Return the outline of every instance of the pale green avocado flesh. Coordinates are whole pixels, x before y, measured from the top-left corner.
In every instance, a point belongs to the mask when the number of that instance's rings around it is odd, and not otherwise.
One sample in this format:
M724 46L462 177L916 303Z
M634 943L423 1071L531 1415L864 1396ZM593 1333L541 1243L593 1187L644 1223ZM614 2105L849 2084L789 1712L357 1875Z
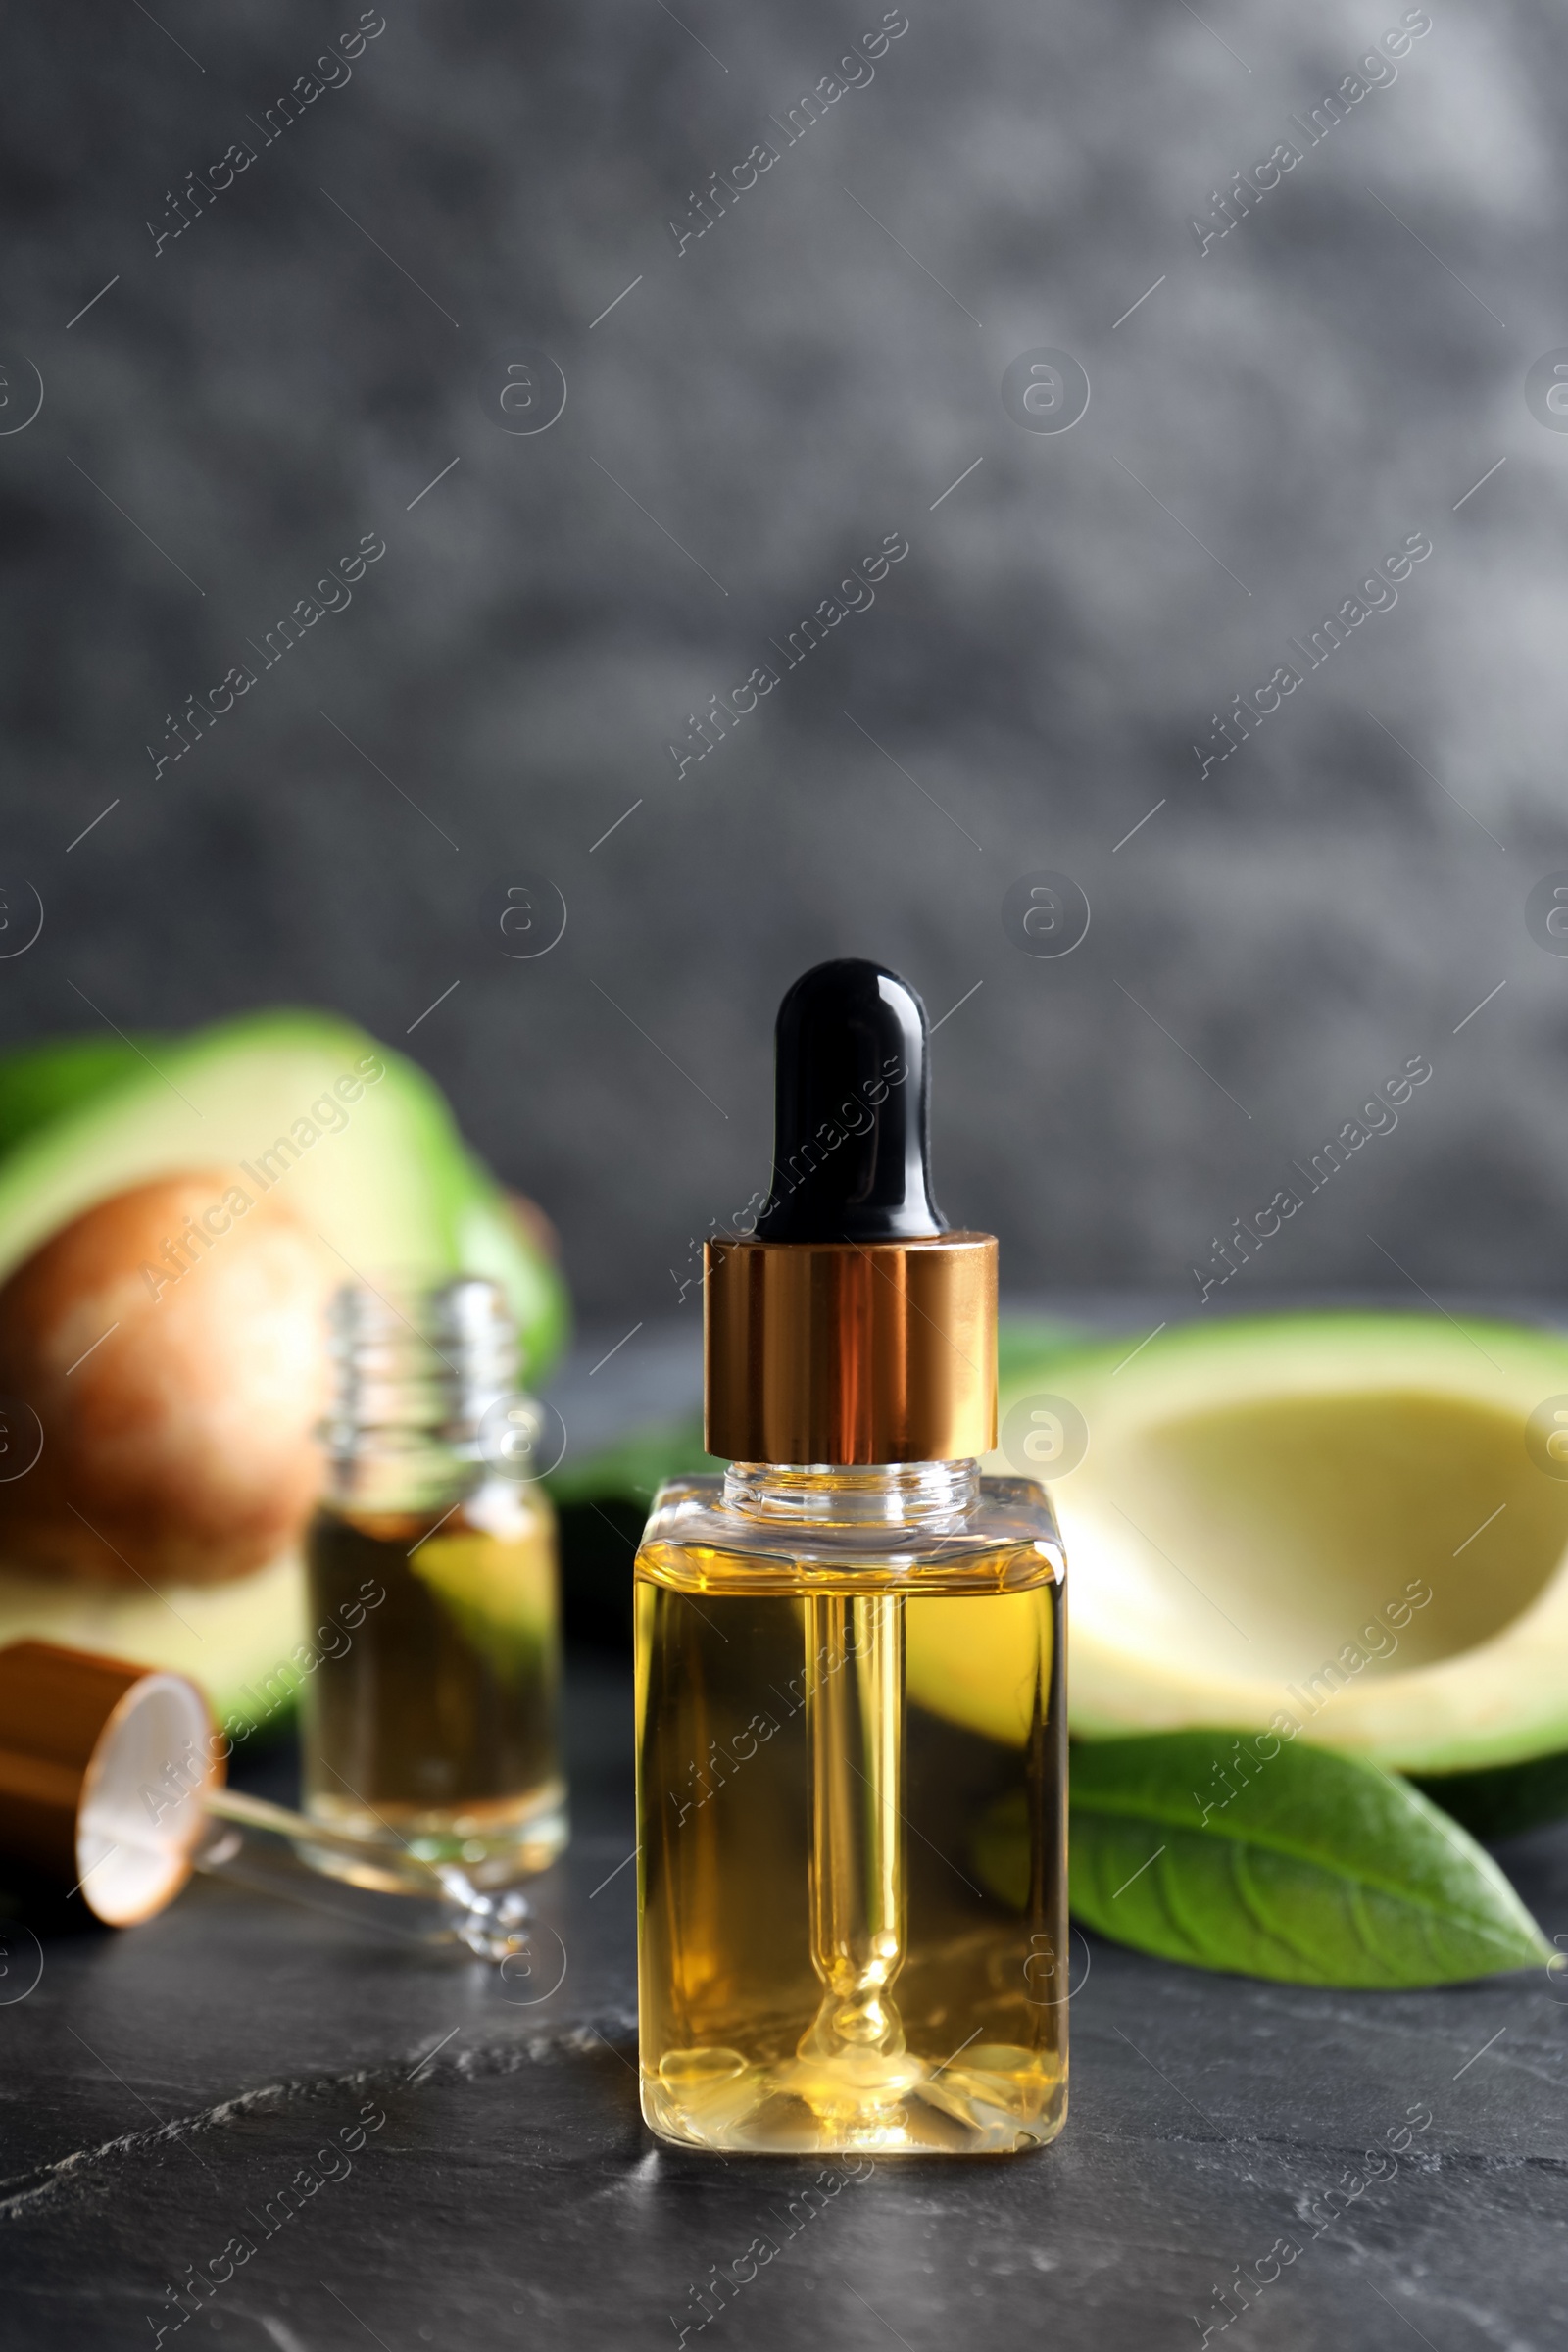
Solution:
M229 1735L287 1723L310 1659L321 1649L309 1639L304 1573L299 1552L291 1552L253 1574L224 1584L155 1591L141 1586L88 1586L39 1578L7 1566L0 1569L0 1649L13 1642L40 1640L188 1675L204 1689L219 1723ZM328 1632L326 1648L341 1648L342 1635Z
M1065 1400L1088 1426L1088 1451L1051 1485L1068 1557L1071 1728L1089 1738L1207 1725L1275 1730L1420 1775L1458 1774L1568 1748L1568 1461L1555 1476L1542 1439L1526 1447L1531 1415L1568 1392L1568 1341L1528 1327L1410 1315L1315 1313L1188 1326L1137 1343L1012 1345L1001 1415L1036 1398L1059 1429ZM1012 1665L1000 1654L911 1668L911 1695L976 1729L1006 1737ZM991 1469L1028 1472L1031 1462L996 1455Z
M180 1038L130 1042L70 1039L0 1057L0 1281L83 1209L145 1181L195 1167L249 1166L257 1180L325 1240L350 1279L479 1273L501 1282L518 1321L526 1380L536 1385L560 1351L568 1327L562 1276L525 1236L497 1184L465 1145L440 1091L420 1069L349 1022L304 1010L246 1015ZM0 1561L0 1642L39 1637L193 1673L220 1712L250 1723L278 1710L265 1690L304 1636L299 1561L288 1559L226 1585L163 1592L67 1585L29 1575L25 1561Z

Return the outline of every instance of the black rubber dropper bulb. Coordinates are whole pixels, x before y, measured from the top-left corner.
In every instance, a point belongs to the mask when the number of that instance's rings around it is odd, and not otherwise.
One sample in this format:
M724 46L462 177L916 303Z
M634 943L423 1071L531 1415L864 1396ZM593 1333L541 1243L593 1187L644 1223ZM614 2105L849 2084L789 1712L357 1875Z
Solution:
M757 1239L771 1243L892 1242L938 1235L949 1228L931 1194L928 1122L928 1033L923 1004L914 990L894 972L869 960L843 958L819 964L798 979L783 998L777 1017L774 1164L770 1195L756 1227Z

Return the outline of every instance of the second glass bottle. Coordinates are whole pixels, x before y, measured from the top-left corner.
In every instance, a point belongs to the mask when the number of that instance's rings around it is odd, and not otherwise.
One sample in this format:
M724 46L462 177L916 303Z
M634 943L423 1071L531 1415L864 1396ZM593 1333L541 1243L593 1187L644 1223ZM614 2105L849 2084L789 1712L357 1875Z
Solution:
M363 1841L367 1884L382 1858L410 1849L425 1862L458 1864L474 1886L496 1886L548 1866L566 1841L565 1788L558 1759L559 1612L554 1511L532 1469L539 1409L515 1394L517 1348L512 1317L497 1284L468 1277L442 1285L344 1289L333 1303L331 1333L338 1397L328 1428L329 1485L307 1546L312 1626L341 1630L305 1688L303 1755L305 1809L324 1826ZM312 1859L335 1875L356 1875L340 1852L323 1847Z

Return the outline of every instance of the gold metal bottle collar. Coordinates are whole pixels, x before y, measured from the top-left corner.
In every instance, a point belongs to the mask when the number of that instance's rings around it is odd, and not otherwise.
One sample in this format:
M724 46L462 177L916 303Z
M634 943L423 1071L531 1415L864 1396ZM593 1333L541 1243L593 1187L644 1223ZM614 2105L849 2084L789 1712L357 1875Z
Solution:
M787 1464L850 1465L979 1457L993 1448L997 1432L997 1240L991 1235L959 1232L891 1243L770 1243L753 1239L711 1241L705 1248L705 1445L723 1459Z

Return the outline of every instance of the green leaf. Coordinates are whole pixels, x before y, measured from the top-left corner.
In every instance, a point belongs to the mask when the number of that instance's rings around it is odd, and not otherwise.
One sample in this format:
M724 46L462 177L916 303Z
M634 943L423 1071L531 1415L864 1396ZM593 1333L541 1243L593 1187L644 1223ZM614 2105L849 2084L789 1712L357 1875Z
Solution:
M1552 1951L1495 1863L1418 1790L1367 1764L1298 1741L1265 1753L1269 1737L1199 1730L1077 1744L1072 1753L1070 1875L1072 1908L1082 1922L1117 1941L1187 1964L1286 1982L1353 1987L1394 1988L1462 1981L1548 1961ZM975 1840L976 1866L996 1891L1020 1902L1026 1865L1021 1796L994 1808Z
M1091 1335L1083 1325L1049 1316L1002 1315L998 1332L999 1377L1000 1386L1010 1393L1048 1384L1064 1353L1079 1353Z
M722 1470L725 1464L704 1452L701 1413L639 1427L611 1445L579 1460L568 1459L546 1482L558 1504L612 1499L641 1504L645 1517L660 1485L670 1478Z
M1558 1751L1522 1762L1441 1775L1414 1776L1414 1785L1473 1835L1490 1842L1568 1816L1568 1751Z

